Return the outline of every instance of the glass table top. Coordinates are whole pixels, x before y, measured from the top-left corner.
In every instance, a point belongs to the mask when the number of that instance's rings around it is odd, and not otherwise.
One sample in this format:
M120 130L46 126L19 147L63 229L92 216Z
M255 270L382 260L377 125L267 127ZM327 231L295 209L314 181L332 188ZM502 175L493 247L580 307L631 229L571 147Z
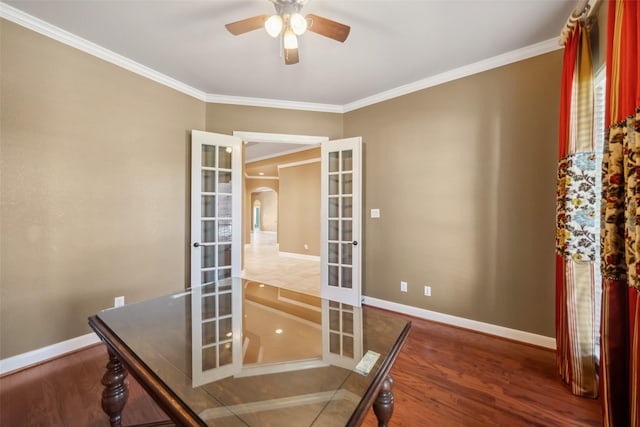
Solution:
M97 316L137 357L151 372L207 425L254 426L276 425L299 426L322 425L333 426L346 424L360 403L390 352L398 345L409 324L406 320L381 311L356 307L285 289L237 278L231 278L215 283L206 284L162 297L103 311Z

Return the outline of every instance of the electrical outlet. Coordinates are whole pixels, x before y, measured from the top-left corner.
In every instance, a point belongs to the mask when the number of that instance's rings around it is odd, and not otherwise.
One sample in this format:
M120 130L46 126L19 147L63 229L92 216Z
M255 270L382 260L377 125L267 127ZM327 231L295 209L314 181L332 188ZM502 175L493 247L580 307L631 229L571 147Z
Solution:
M401 292L406 292L408 291L407 286L408 286L407 282L401 280L400 285Z
M427 296L431 296L431 286L424 286L424 295Z
M125 305L125 297L123 296L119 296L114 298L114 307L120 307L124 305Z
M307 245L306 242L304 245L304 249L308 251L309 249L308 243Z

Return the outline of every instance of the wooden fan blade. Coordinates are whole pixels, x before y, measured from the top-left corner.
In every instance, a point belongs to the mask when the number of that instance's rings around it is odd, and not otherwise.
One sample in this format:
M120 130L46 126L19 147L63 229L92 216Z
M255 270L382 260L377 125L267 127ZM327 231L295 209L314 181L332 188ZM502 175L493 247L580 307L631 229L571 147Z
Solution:
M299 62L299 56L298 49L296 48L294 49L284 49L285 64L288 65L295 64Z
M309 23L308 30L343 43L348 37L350 30L349 26L328 19L314 14L309 14L305 16Z
M233 35L240 35L263 27L268 15L260 15L249 18L235 22L231 23L225 25L226 29Z

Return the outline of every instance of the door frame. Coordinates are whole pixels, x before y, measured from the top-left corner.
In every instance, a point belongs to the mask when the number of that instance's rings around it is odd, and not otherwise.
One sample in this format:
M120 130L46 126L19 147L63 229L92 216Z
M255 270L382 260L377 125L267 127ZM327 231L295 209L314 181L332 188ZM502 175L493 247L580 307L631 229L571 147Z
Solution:
M297 144L301 146L308 146L303 149L309 149L319 147L321 143L329 141L330 137L324 136L303 135L244 131L233 131L232 135L241 139L243 143L243 149L247 142L270 143L282 143ZM253 209L250 202L250 194L244 194L247 186L243 183L243 207L242 212L243 224L247 219L247 209ZM242 167L244 179L268 179L269 177L260 176L256 177L252 176L247 176L245 170L245 159L243 156L243 162ZM245 246L243 243L242 247L242 258L244 264L245 256ZM298 151L303 151L302 149L279 154L282 155L291 154ZM248 243L244 241L245 233L244 225L242 231L243 242ZM249 211L249 224L251 221L252 212ZM248 196L249 202L248 206L244 203ZM259 161L260 159L252 161Z

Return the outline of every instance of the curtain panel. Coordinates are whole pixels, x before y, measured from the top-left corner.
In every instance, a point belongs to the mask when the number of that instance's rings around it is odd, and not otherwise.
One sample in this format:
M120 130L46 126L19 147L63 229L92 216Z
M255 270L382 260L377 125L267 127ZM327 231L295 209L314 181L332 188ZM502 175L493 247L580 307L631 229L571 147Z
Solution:
M604 424L609 427L628 426L640 426L639 405L640 395L639 354L640 290L640 239L638 226L640 222L640 77L638 64L640 40L640 8L636 0L610 0L608 6L609 18L607 32L607 88L605 118L606 129L602 171L602 194L603 198L601 236L603 282L602 287L602 311L600 385Z
M557 364L562 378L569 386L574 394L589 397L598 397L597 367L599 352L597 324L598 320L596 284L599 276L596 263L599 257L598 224L599 198L596 194L597 169L593 135L594 100L593 96L594 84L589 34L583 23L579 21L568 37L565 45L561 91L556 218L557 225L556 242L556 320Z

